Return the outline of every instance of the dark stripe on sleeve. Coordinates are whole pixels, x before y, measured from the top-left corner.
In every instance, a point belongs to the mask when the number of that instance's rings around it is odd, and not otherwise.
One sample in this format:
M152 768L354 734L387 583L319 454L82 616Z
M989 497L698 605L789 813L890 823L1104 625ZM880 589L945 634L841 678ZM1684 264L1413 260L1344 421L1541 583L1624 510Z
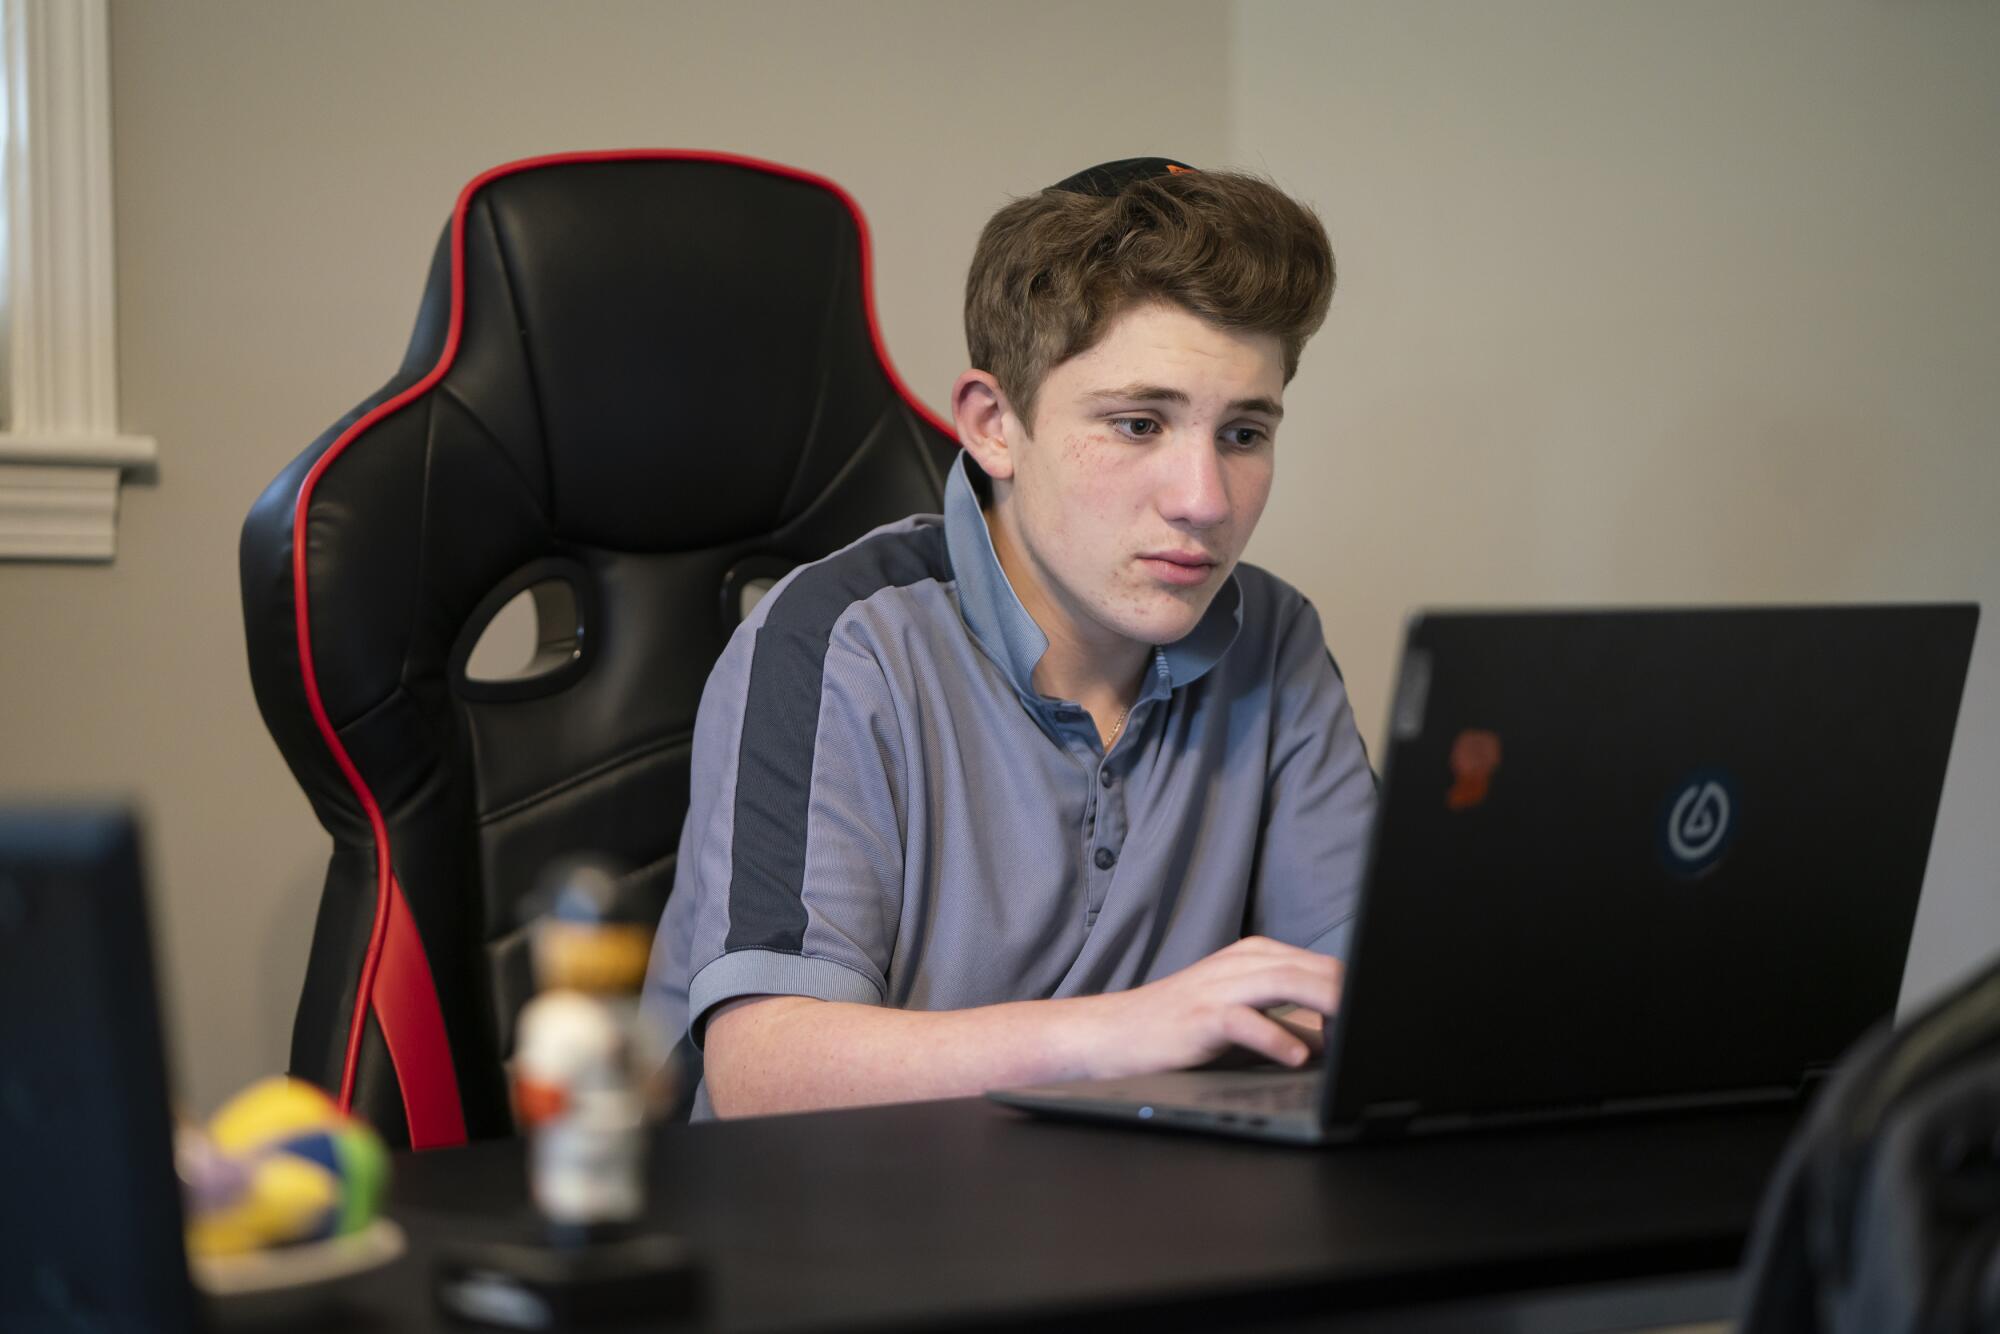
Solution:
M725 950L764 949L800 953L808 917L802 899L811 782L826 654L834 626L852 605L886 588L952 578L942 525L880 535L801 572L776 599L755 636L740 742L731 853L732 865Z

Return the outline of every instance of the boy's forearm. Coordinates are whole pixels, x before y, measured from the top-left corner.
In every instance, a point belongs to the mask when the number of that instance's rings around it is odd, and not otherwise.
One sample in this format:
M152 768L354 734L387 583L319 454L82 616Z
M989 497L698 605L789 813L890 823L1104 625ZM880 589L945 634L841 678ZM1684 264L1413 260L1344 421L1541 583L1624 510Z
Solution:
M1273 1007L1297 1006L1325 1016L1338 1006L1343 969L1338 961L1268 939L1250 936L1164 978L1124 991L1084 997L1024 1001L946 1012L910 1011L789 996L746 997L720 1006L708 1020L706 1075L711 1102L720 1115L744 1115L980 1094L990 1088L1194 1067L1238 1046L1294 1067L1307 1059L1318 1035L1271 1018Z
M711 1101L719 1116L740 1116L980 1094L990 1088L1086 1077L1095 1072L1093 1056L1102 1039L1102 996L1016 1002L956 1011L926 1012L783 996L746 998L721 1008L709 1020L706 1043L706 1077Z

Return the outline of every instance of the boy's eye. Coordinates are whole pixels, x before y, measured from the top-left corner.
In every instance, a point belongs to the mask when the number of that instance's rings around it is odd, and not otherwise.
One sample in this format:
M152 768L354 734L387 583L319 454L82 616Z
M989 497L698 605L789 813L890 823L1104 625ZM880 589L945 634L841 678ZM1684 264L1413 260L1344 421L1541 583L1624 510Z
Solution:
M1230 429L1224 433L1225 440L1234 447L1241 449L1252 449L1269 437L1260 427L1244 426Z
M1146 438L1159 434L1160 423L1150 418L1114 418L1111 423L1114 429L1129 438Z

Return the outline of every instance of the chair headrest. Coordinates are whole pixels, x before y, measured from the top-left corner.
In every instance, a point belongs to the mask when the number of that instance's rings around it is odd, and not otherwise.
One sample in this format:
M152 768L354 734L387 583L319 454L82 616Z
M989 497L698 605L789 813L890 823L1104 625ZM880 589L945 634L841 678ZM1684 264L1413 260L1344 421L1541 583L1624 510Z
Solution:
M708 547L782 526L824 489L839 461L902 397L875 339L864 228L851 200L832 183L762 164L704 155L654 157L589 155L510 169L470 188L464 223L462 344L442 386L545 492L554 537L578 545L653 551Z

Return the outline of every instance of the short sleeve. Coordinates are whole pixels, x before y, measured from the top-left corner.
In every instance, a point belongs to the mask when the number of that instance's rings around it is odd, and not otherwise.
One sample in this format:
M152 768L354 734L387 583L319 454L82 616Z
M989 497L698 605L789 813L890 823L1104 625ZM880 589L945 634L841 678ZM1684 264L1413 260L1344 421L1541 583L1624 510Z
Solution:
M867 648L836 628L830 635L767 620L742 627L704 693L694 744L693 787L675 886L655 949L655 1005L699 1044L709 1011L742 995L781 994L869 1004L883 1003L901 904L904 804L901 742L884 673ZM685 999L673 994L685 978Z
M1273 740L1248 926L1252 932L1339 957L1345 956L1359 897L1377 798L1376 782L1343 683L1325 643L1320 620L1311 604L1302 599L1280 639L1274 670Z

